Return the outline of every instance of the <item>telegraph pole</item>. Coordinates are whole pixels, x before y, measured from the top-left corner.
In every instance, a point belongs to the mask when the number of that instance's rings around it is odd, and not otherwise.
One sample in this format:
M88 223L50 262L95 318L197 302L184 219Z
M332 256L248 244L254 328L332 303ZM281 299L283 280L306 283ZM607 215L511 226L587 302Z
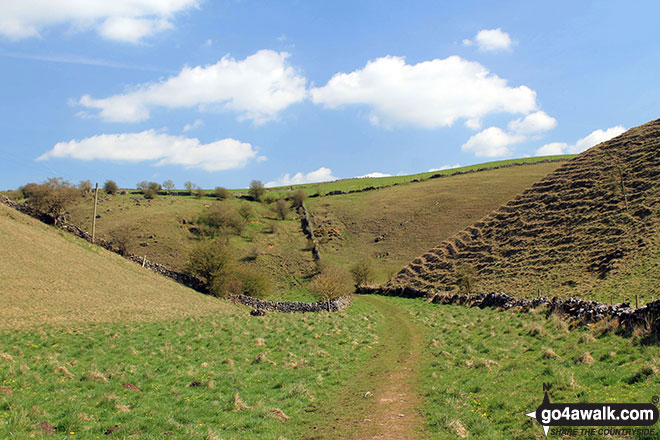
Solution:
M98 182L97 182L95 187L95 191L94 210L93 214L92 235L92 243L94 243L95 239L96 218L97 214L98 191Z

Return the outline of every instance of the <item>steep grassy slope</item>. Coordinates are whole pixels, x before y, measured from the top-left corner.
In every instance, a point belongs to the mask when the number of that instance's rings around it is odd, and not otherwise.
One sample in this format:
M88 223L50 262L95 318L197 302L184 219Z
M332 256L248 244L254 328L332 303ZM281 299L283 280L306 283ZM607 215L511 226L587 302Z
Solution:
M410 286L425 290L449 291L457 288L457 269L462 266L473 266L478 273L477 291L499 290L518 295L536 295L539 289L542 294L569 296L576 295L610 301L613 294L615 301L638 294L645 299L658 295L660 268L658 248L660 225L660 119L628 131L620 136L590 149L571 160L515 198L480 221L460 232L412 262L390 282L390 286Z
M388 271L390 276L421 253L474 222L560 166L561 162L552 162L490 170L386 188L375 191L309 199L307 203L315 227L322 242L321 251L323 255L340 263L349 264L362 258L374 258L380 268L380 279L384 281ZM334 228L338 230L340 237L330 231Z
M127 321L164 319L221 312L234 309L232 305L198 293L140 267L120 257L46 225L0 204L0 321L3 327L18 327L34 324L62 324L76 322L98 321L109 322L119 319Z

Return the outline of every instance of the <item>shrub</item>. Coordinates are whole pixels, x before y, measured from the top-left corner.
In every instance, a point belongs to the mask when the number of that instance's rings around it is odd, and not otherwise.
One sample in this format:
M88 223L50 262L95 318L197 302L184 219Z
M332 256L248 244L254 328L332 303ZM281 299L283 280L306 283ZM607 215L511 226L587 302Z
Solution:
M238 211L240 216L243 218L245 222L248 222L254 215L254 211L251 205L248 203L243 202L240 206Z
M92 191L92 182L89 180L84 180L79 182L78 187L82 194L90 194Z
M345 270L338 266L329 264L325 264L321 266L322 270L319 274L314 277L309 287L311 291L323 301L330 301L349 294L354 290L350 280L350 277Z
M299 189L294 192L294 193L292 197L292 207L294 208L298 208L302 206L307 197L307 195L303 190Z
M233 268L232 272L232 276L236 278L240 283L241 287L240 289L243 294L253 297L260 298L264 298L270 295L272 290L272 286L270 280L266 276L254 269L243 266Z
M285 200L281 199L278 199L276 204L274 208L274 210L277 215L281 220L285 220L287 218L289 211L289 207Z
M54 224L56 225L61 217L72 202L79 196L79 192L68 182L60 178L50 178L42 184L38 184L30 183L21 189L27 198L28 205L43 215Z
M261 201L264 195L266 190L264 184L259 180L252 180L250 184L249 191L249 195L256 201Z
M471 294L474 290L476 286L478 279L478 272L473 266L469 265L463 265L458 268L456 272L457 278L457 283L459 290L465 294Z
M167 180L163 182L162 187L166 189L169 193L170 192L175 188L175 185L173 181L171 180Z
M245 260L252 261L256 261L261 254L261 250L256 246L253 246L250 250L248 254L246 255Z
M104 184L103 189L106 193L111 195L117 193L118 189L119 189L117 183L112 180L106 180Z
M356 287L360 287L369 284L373 282L375 278L375 273L372 261L366 258L359 261L353 265L350 269L351 274Z
M277 223L273 221L269 221L266 225L264 229L263 229L265 233L270 234L276 234L279 228L278 224Z
M143 190L142 191L145 198L146 199L153 199L157 197L158 193L158 191L153 188L147 188Z
M134 239L133 232L127 228L119 227L109 232L110 240L111 244L116 247L119 254L124 256L129 253L129 248L134 244Z
M217 240L208 240L199 243L190 252L186 269L187 273L200 279L204 284L208 291L215 295L219 286L218 282L227 275L231 261L230 254L226 246Z
M198 188L195 194L198 199L202 199L205 195L205 191L201 188Z
M231 196L230 192L225 188L220 186L219 186L215 188L215 197L222 200L230 198Z
M245 222L243 218L234 208L224 206L223 204L216 204L201 214L198 220L198 223L208 226L213 232L234 232L237 236L241 234L245 226Z

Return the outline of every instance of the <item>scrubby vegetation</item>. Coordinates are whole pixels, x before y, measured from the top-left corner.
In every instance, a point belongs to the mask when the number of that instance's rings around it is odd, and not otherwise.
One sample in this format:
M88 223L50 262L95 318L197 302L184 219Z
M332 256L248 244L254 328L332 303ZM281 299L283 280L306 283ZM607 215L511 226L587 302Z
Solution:
M60 218L80 194L80 191L74 187L71 183L60 178L50 178L40 184L30 183L21 188L21 192L27 200L28 205L48 218L53 224L57 224Z

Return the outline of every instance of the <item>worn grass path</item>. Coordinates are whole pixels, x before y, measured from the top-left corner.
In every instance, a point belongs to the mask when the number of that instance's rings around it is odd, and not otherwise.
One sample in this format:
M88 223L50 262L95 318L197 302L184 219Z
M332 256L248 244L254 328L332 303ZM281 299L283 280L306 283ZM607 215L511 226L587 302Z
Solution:
M384 323L378 344L372 358L367 361L361 371L336 398L330 401L317 412L319 418L310 431L303 438L308 440L317 439L392 439L402 440L427 438L426 427L422 411L422 399L418 374L423 342L422 331L410 318L406 312L385 298L374 296L355 296L353 301L368 303L382 314Z

